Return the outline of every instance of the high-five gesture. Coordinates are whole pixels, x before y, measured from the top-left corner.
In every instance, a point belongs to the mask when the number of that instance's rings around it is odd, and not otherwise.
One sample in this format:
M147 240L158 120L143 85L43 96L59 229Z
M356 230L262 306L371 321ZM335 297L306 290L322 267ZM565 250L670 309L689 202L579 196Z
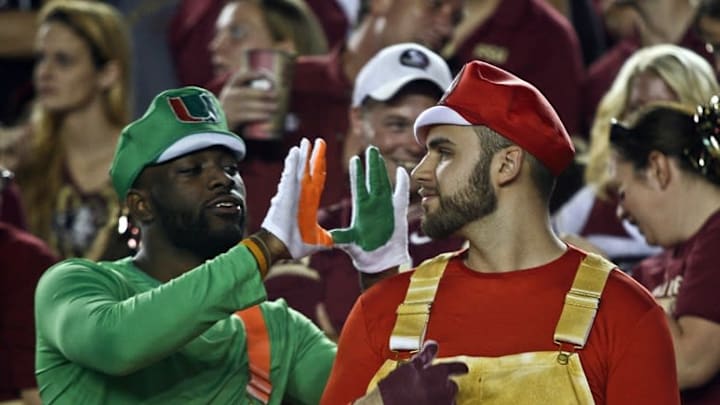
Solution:
M332 244L332 239L329 233L317 224L317 214L326 176L326 168L325 157L326 145L323 139L317 138L311 152L310 143L305 137L301 142L300 147L294 146L287 155L284 168L276 195L272 199L270 208L261 226L274 235L284 243L293 258L300 258L317 251L329 248Z
M384 161L376 147L371 146L366 149L364 171L359 157L353 157L350 163L350 178L353 209L351 225L347 228L331 230L334 243L350 255L356 268L364 273L376 273L409 262L407 227L407 211L409 199L409 176L404 169L398 167L394 194Z

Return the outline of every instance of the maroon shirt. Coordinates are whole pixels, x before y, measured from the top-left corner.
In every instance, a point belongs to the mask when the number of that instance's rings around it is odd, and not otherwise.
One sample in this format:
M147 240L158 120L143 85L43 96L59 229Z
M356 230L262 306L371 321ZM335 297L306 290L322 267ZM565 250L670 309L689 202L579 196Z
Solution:
M183 0L179 6L169 28L168 37L169 47L174 63L178 80L183 85L192 85L205 87L213 76L212 58L209 45L215 34L215 26L217 18L225 5L225 1L211 1Z
M452 58L452 63L456 68L473 59L483 60L509 71L537 87L545 96L558 113L570 134L578 133L580 126L580 86L584 78L584 69L582 53L576 33L570 23L560 14L542 0L505 0L500 3L494 14L478 27L460 44Z
M616 214L617 208L617 202L613 200L607 200L600 198L594 198L593 205L591 211L585 224L580 234L582 236L596 234L616 236L629 237L629 236Z
M720 211L716 211L694 236L680 244L640 263L633 271L633 277L649 290L675 319L685 316L696 316L720 325L720 272L718 272L716 251L720 243ZM705 386L696 389L686 390L681 393L683 405L720 404L720 373L717 373Z
M319 280L306 280L301 284L297 284L301 277L293 276L282 279L270 279L266 286L269 299L285 298L289 305L317 322L316 307L319 302L324 304L333 327L339 334L352 307L360 293L359 273L354 267L350 258L346 253L338 249L317 253L311 257L310 266L319 276ZM425 235L420 226L420 210L411 210L408 220L409 242L409 250L413 268L425 260L436 256L441 253L459 250L464 242L457 238L434 240ZM350 225L352 210L351 199L345 199L339 203L322 210L319 216L319 222L326 229L344 228Z
M43 272L58 261L43 242L31 235L8 224L0 222L0 401L18 398L21 390L37 387L34 373L35 343L34 310L34 295L36 284Z
M21 202L21 198L19 190L17 186L13 181L2 192L2 196L0 196L0 222L4 222L21 229L27 229L27 224L25 214Z
M304 0L312 10L322 27L328 42L330 48L344 44L348 34L350 23L344 12L336 0Z

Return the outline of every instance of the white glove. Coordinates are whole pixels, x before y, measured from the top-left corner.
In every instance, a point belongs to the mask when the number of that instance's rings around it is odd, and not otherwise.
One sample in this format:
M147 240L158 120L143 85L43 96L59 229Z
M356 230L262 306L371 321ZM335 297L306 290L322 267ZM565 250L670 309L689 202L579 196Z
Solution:
M276 195L272 198L269 210L261 226L283 242L294 259L298 259L321 250L329 249L332 244L332 239L329 233L317 224L317 214L326 176L326 163L325 159L326 143L320 138L316 138L311 157L310 152L310 142L303 137L299 149L296 145L290 150L285 160L284 167Z
M408 251L408 235L407 212L409 200L409 176L405 169L399 167L396 172L396 182L394 194L384 161L376 147L371 146L366 149L366 179L359 157L353 157L350 162L350 177L352 200L352 220L349 228L331 230L330 232L336 245L351 256L354 266L360 271L366 273L376 273L411 261Z

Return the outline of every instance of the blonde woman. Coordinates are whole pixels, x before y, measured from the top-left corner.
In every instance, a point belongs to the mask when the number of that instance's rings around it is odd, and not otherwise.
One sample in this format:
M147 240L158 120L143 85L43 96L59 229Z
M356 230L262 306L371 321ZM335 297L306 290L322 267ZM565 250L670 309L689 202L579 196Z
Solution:
M31 131L29 152L20 159L17 175L31 232L42 238L62 257L113 258L127 254L127 245L118 240L117 225L120 207L109 182L108 170L121 129L130 119L129 87L130 79L128 34L121 15L112 7L99 2L69 0L48 2L40 11L36 43L37 58L33 76L36 98L30 125Z
M626 221L622 222L616 218L615 213L617 206L610 187L606 162L609 156L609 139L611 118L621 119L649 102L656 101L674 101L691 107L706 101L720 90L712 68L707 61L692 51L675 45L664 44L641 49L632 55L623 66L612 85L599 104L591 131L590 146L586 160L585 179L586 185L555 213L553 220L555 228L568 241L611 258L622 266L627 262L626 268L639 259L658 252L659 249L648 245L637 229Z

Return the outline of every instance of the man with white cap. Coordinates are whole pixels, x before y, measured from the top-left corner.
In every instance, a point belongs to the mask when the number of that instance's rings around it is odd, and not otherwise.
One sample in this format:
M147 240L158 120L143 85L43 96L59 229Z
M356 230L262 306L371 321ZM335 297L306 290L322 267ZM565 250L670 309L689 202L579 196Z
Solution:
M411 176L419 184L424 214L421 225L428 235L436 239L455 235L468 239L469 249L439 256L420 265L412 272L403 273L377 283L357 300L341 334L336 360L321 404L349 403L368 392L386 404L404 404L413 392L387 389L420 381L424 391L434 393L437 404L557 404L679 404L671 337L661 308L645 290L605 260L563 243L551 230L547 205L557 176L572 162L574 152L569 136L555 111L535 87L505 71L483 62L473 61L465 65L438 104L419 115L414 127L417 140L428 149Z
M384 48L368 61L360 71L355 82L350 113L351 135L363 150L369 144L376 146L384 158L389 177L393 179L398 167L409 172L420 160L425 149L414 140L412 126L419 113L436 103L452 79L447 63L438 55L422 45L414 43L401 43ZM292 307L299 310L332 335L341 329L353 304L361 292L358 273L349 256L338 250L318 252L311 257L310 267L319 277L298 266L281 266L282 275L276 275L274 268L265 283L270 298L284 297ZM460 239L432 240L420 230L421 209L418 195L413 192L408 212L407 244L412 263L402 263L406 266L416 265L442 252L459 249L463 243ZM319 212L320 224L326 229L335 229L347 226L352 216L352 200L347 198ZM363 268L362 283L388 276L374 259L371 266ZM418 190L414 183L410 189ZM308 288L298 288L299 283Z

